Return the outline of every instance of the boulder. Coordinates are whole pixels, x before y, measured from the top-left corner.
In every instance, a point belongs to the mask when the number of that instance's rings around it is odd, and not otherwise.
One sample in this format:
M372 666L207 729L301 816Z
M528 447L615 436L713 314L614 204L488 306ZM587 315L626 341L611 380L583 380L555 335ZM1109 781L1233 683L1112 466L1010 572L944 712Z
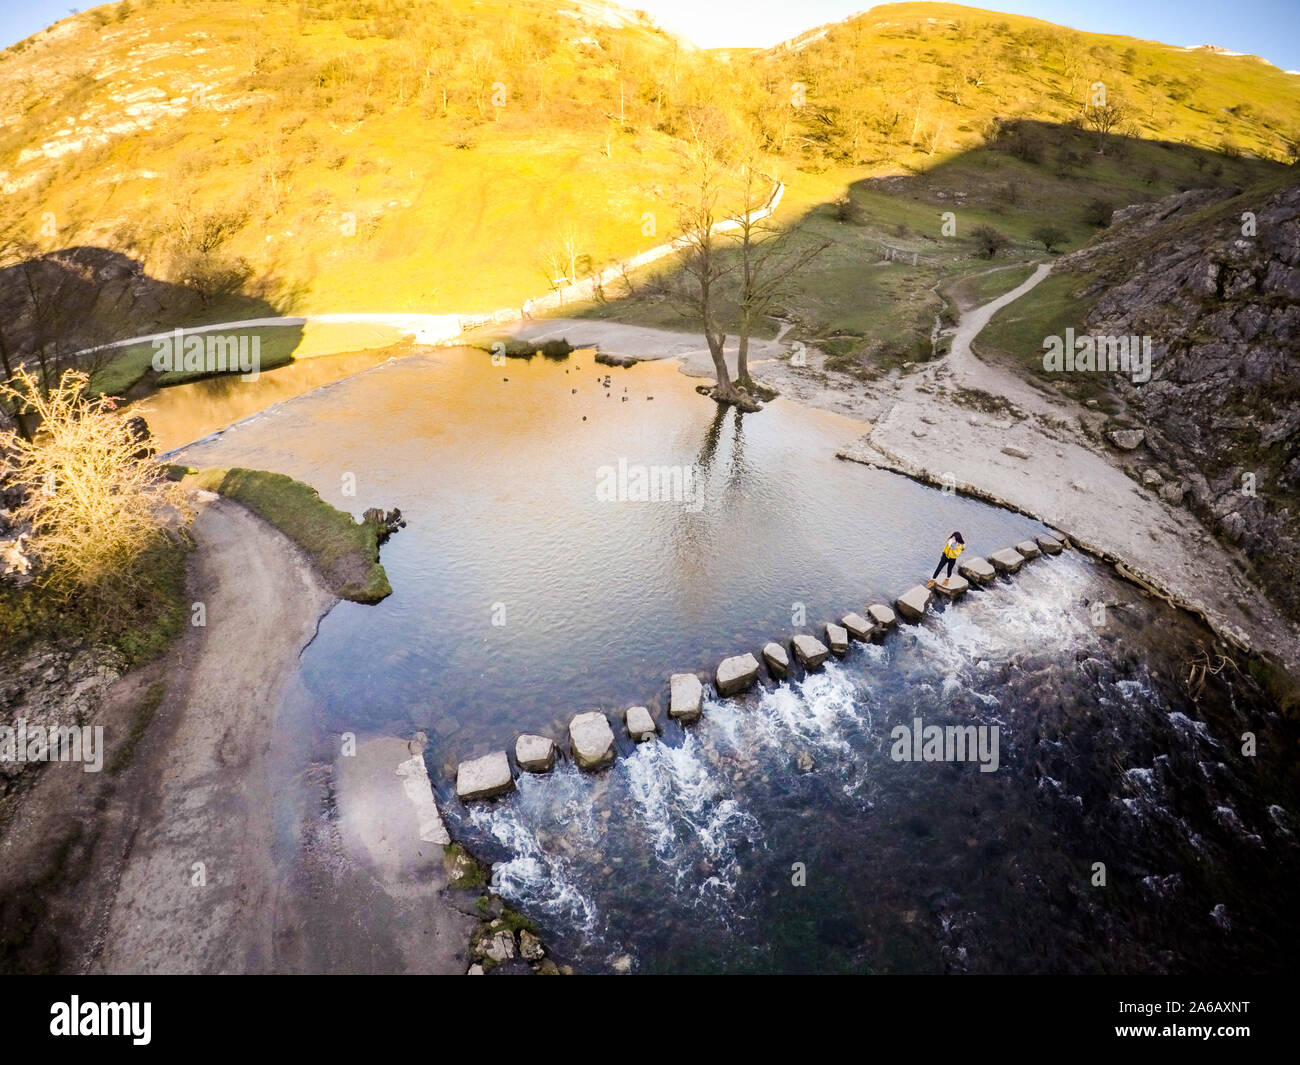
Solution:
M959 574L971 582L977 584L987 584L995 578L997 572L985 558L974 556L959 562L958 569Z
M1132 451L1141 446L1145 440L1145 431L1138 429L1115 429L1107 432L1106 437L1116 448L1126 451Z
M527 929L522 929L519 934L519 950L522 957L530 961L540 961L544 956L545 952L544 947L540 938Z
M895 612L888 606L881 604L872 604L867 609L867 614L880 628L889 628L896 624Z
M787 677L789 669L789 656L783 647L775 642L769 642L762 648L762 655L769 672L774 678L779 679Z
M1027 559L1033 559L1040 556L1041 551L1036 542L1032 540L1025 540L1015 544L1015 550L1017 551Z
M693 721L700 716L703 693L702 683L696 674L681 673L670 676L670 717L684 721Z
M820 668L824 664L830 653L829 649L816 638L807 634L796 634L791 641L796 656L806 670L814 670Z
M570 722L569 728L570 746L575 760L582 769L597 769L612 763L615 753L613 732L604 714L598 710L575 715Z
M556 743L546 737L525 734L518 737L516 743L516 762L522 770L540 773L548 772L554 765L557 753Z
M1186 488L1181 483L1175 482L1168 482L1161 487L1159 491L1160 497L1167 503L1174 505L1181 504L1186 493Z
M829 622L825 628L827 642L832 652L839 656L848 652L849 634L846 628Z
M1063 551L1063 546L1060 541L1051 536L1045 535L1040 535L1036 537L1036 542L1039 547L1044 553L1054 555L1059 554Z
M849 613L842 618L842 626L852 638L865 641L870 639L875 627L874 623L856 613Z
M918 621L923 617L931 595L930 591L923 585L916 585L902 594L895 603L899 614L905 619L913 622Z
M463 762L458 766L456 788L458 798L464 801L489 798L514 789L514 783L506 751L498 751L478 758Z
M988 556L988 560L998 572L1006 573L1018 571L1024 561L1024 556L1009 547L992 553Z
M643 706L629 707L625 714L625 726L631 738L638 743L655 738L657 730L652 716L647 708Z
M718 665L715 677L715 682L718 693L724 697L748 690L757 679L759 663L751 653L726 658Z
M933 591L950 599L955 599L965 594L970 586L964 577L956 574L952 577L947 579L946 585L943 579L936 581Z
M1164 483L1164 479L1158 471L1152 468L1148 468L1142 472L1141 478L1143 485L1147 487L1156 488L1160 486Z

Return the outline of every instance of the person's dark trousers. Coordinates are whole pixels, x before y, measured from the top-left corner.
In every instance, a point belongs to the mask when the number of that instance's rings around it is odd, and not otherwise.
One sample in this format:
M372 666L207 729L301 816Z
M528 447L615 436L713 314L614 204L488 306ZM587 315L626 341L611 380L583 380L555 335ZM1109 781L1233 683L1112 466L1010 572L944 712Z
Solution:
M947 573L945 579L950 579L953 573L953 569L957 559L941 555L939 562L932 576L931 580L936 579L946 563L947 569Z

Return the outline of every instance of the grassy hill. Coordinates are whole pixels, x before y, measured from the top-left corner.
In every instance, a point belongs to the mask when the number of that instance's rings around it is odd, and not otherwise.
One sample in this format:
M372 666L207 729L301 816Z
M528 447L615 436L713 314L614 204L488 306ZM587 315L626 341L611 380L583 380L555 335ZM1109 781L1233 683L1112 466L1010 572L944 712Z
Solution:
M680 150L693 118L707 111L757 133L788 190L780 217L833 244L792 294L789 312L849 370L923 351L944 283L986 265L968 238L981 223L1006 233L1018 258L1044 254L1033 233L1046 220L1061 226L1068 249L1095 232L1099 207L1153 198L1190 185L1249 183L1279 169L1296 149L1300 81L1258 60L1068 30L1035 20L946 4L890 4L772 50L697 51L641 17L610 5L539 0L126 0L75 15L0 54L0 188L5 190L0 263L80 244L130 257L175 298L119 311L118 333L219 319L254 304L265 312L374 311L474 312L514 306L545 290L556 271L583 273L669 238L682 188ZM594 313L677 321L645 299L591 309ZM1104 82L1115 124L1094 130L1087 106L1095 83ZM874 269L889 248L919 257L916 266ZM955 239L939 232L945 210L956 215Z

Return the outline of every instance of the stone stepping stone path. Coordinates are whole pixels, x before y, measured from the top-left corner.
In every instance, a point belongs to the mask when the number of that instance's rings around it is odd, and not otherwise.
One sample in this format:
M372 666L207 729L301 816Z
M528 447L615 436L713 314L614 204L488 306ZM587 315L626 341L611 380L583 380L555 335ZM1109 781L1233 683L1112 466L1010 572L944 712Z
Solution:
M1054 529L982 557L974 556L964 559L946 586L938 580L932 589L918 583L898 597L893 607L878 603L867 606L864 614L851 612L825 626L826 643L807 633L795 634L789 642L795 657L806 672L819 670L831 655L846 655L851 640L879 640L902 619L920 623L934 594L953 602L973 587L992 583L998 574L1016 573L1027 560L1060 553L1070 545L1068 539ZM615 735L604 712L599 710L576 714L569 723L569 748L575 764L586 770L599 770L612 764L616 757ZM457 767L456 794L463 801L490 799L516 788L507 752L499 751L461 762ZM714 673L715 689L721 698L748 692L758 681L760 658L748 652L723 659ZM697 720L703 712L704 684L696 673L671 674L668 716L686 725ZM521 772L548 773L561 755L558 745L548 738L524 733L516 739L515 758ZM623 719L627 735L638 744L659 736L653 714L643 705L625 709ZM791 658L782 644L771 640L760 649L761 661L774 681L790 676Z

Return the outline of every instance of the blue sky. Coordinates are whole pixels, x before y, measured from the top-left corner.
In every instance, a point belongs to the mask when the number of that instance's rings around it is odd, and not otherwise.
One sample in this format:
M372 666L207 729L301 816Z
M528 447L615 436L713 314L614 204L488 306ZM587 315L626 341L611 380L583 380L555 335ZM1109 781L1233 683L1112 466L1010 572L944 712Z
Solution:
M995 10L1031 16L1093 32L1122 34L1179 45L1215 44L1227 49L1261 56L1286 70L1300 70L1300 0L1086 0L992 0L988 6ZM626 6L648 10L662 24L706 47L771 45L811 27L844 18L871 5L861 0L676 0L627 0ZM66 16L73 5L66 0L0 0L0 47L5 47Z

